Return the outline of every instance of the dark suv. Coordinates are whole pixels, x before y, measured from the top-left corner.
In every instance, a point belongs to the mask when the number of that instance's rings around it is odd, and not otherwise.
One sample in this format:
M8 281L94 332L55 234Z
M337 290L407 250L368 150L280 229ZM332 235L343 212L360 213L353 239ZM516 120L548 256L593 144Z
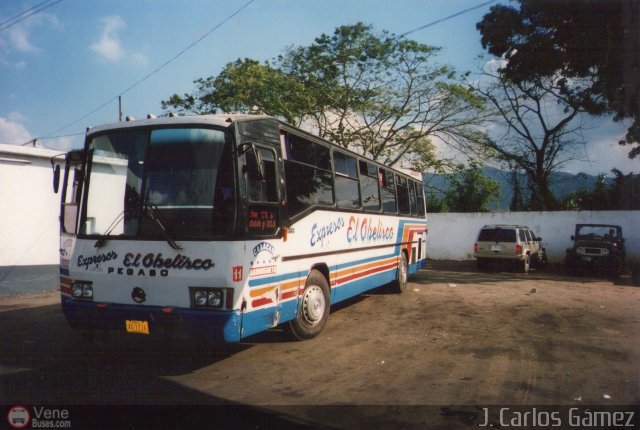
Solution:
M586 269L594 270L600 273L605 273L618 278L623 272L625 257L625 249L622 229L619 225L596 224L576 224L575 234L571 236L573 247L566 250L565 266L569 274L579 273Z

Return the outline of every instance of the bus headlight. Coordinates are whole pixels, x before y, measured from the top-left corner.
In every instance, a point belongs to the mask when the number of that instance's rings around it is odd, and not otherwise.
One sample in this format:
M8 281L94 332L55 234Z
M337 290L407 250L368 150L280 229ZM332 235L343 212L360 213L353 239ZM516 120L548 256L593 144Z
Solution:
M197 306L206 306L207 304L207 292L203 290L196 290L194 294L194 304Z
M207 304L212 307L220 307L222 303L222 291L218 290L213 290L208 293Z
M219 309L223 307L224 301L224 290L219 288L209 288L191 287L191 302L194 307L213 308Z
M85 282L74 281L72 285L72 296L77 299L89 300L93 300L93 289L92 284Z

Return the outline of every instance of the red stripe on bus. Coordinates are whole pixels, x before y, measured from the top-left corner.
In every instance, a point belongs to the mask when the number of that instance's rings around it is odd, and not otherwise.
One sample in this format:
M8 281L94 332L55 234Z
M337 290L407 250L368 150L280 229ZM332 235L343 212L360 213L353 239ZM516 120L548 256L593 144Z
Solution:
M382 266L379 266L368 270L341 278L336 281L339 283L344 283L373 274L379 272L395 268L397 267L397 263L393 263Z
M252 307L255 308L269 304L273 302L274 301L270 298L263 297L252 301Z
M287 291L282 294L282 300L284 300L296 297L297 293L297 291Z

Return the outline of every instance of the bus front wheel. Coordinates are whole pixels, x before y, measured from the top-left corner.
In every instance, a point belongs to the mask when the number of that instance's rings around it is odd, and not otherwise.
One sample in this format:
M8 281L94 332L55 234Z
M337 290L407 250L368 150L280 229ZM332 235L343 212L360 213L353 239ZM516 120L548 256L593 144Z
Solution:
M291 333L298 339L303 340L310 339L318 335L323 329L326 324L329 315L330 307L330 293L328 284L326 279L318 270L312 270L307 279L305 287L299 302L299 307L295 318L289 322L289 326Z

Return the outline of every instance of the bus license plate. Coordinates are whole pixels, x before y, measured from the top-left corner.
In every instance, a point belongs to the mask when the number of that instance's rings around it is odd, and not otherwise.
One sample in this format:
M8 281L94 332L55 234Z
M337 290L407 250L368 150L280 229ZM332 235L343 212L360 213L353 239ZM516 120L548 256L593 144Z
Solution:
M144 334L148 335L150 334L149 329L149 325L148 321L126 320L126 331L130 333Z

